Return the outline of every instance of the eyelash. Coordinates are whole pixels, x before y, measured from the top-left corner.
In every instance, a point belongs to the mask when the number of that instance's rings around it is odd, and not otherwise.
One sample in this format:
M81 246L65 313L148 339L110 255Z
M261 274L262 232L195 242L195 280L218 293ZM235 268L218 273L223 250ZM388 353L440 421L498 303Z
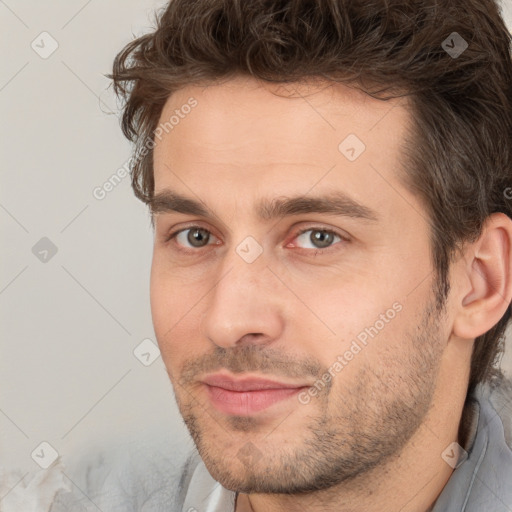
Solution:
M340 238L344 242L348 242L349 239L336 231L318 226L304 228L296 232L293 237L294 240L303 234L309 231L319 231L327 234L331 234ZM189 230L200 229L205 231L212 235L211 231L201 226L195 225L191 225L171 233L164 239L164 243L167 244L181 233ZM299 250L306 251L310 253L314 251L313 255L324 254L332 250L338 242L333 242L332 246L322 249L319 248L315 249L310 249L298 248ZM197 253L201 248L185 248L179 247L178 250L185 253ZM208 244L202 248L204 248L212 244ZM176 245L180 245L176 243Z

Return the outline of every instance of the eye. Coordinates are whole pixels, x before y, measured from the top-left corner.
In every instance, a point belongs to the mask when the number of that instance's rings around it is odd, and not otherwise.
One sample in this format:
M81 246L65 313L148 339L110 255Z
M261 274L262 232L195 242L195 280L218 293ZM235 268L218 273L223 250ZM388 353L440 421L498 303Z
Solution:
M302 244L306 244L305 250L306 249L328 249L337 241L347 241L347 239L331 230L315 227L311 227L302 230L295 236L294 240L298 240ZM310 246L306 247L308 243ZM307 237L307 233L310 233Z
M344 241L348 241L348 239L332 230L319 227L309 227L298 232L292 240L298 240L300 245L307 245L304 247L298 247L304 249L315 249L321 251L330 249L336 242ZM212 236L214 236L210 231L199 226L192 226L170 233L164 242L168 242L175 238L177 245L184 247L184 250L191 249L199 249L208 245ZM287 244L287 247L296 246L296 243ZM215 242L214 245L217 245L221 242ZM306 233L310 233L308 237Z
M200 248L207 245L212 235L208 230L199 226L191 226L191 227L180 230L170 234L165 242L167 242L175 238L178 244L187 248Z

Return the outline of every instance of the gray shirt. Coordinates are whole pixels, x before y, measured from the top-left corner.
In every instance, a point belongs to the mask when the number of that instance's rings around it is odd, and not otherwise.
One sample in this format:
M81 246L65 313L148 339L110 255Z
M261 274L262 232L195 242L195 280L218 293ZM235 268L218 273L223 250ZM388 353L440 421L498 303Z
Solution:
M58 495L50 512L91 511L154 512L234 512L235 493L224 488L212 478L198 454L194 449L185 463L177 463L168 455L139 447L138 452L130 454L112 464L105 458L102 464L89 464L82 488ZM489 383L478 385L465 404L474 412L464 448L467 454L458 464L437 500L431 512L512 512L512 380L501 377Z

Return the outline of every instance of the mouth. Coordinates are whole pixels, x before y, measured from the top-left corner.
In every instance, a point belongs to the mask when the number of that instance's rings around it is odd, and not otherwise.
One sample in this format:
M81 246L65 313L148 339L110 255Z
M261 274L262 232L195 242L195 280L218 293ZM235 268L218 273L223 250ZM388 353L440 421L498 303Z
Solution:
M272 380L255 377L234 378L225 374L214 374L203 378L201 382L205 385L208 397L214 407L221 412L232 415L250 415L266 409L277 403L291 398L310 386L302 384L280 382Z

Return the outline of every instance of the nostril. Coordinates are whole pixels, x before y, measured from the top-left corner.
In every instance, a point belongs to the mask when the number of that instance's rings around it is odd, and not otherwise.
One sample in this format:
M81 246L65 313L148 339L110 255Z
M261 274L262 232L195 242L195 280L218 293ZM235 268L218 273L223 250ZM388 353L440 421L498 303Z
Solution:
M244 335L238 340L237 344L240 345L248 344L252 344L256 342L266 342L268 338L268 336L267 336L262 333L249 333ZM261 338L263 339L258 339Z

